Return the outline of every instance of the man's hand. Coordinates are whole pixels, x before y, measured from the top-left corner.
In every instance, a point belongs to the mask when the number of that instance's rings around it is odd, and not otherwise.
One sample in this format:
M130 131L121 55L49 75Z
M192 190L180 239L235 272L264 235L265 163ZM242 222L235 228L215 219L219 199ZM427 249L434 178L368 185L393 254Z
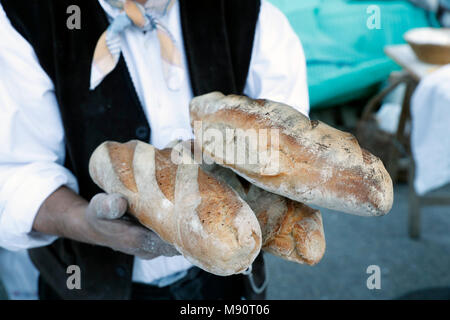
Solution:
M88 203L83 199L66 187L62 187L53 193L44 203L40 209L34 223L34 227L36 231L68 238L79 241L109 247L118 251L145 259L151 259L161 256L173 256L179 254L174 247L161 239L157 234L142 226L132 222L121 219L126 212L128 205L126 199L117 194L98 194Z

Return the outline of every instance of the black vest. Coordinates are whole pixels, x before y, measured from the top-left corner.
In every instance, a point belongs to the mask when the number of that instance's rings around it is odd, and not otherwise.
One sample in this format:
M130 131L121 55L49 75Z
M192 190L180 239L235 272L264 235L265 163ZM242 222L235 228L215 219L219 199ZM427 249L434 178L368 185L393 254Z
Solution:
M78 179L81 195L88 200L95 194L101 191L92 182L88 173L88 160L93 150L106 139L124 142L133 139L149 141L151 132L123 58L119 62L117 66L94 91L89 91L91 62L97 41L109 25L106 15L97 0L0 0L7 15L15 29L32 45L42 67L53 81L65 131L67 152L65 166L71 170ZM183 34L193 94L198 95L218 90L226 94L232 93L242 94L248 73L255 29L259 14L260 0L179 0ZM30 250L30 256L44 280L64 298L125 299L130 296L132 265L133 257L106 248L84 244L66 239L59 239L50 246ZM67 275L66 270L69 265L79 265L82 271L82 290L68 290L66 286ZM71 5L78 5L81 10L81 29L69 30L65 24L69 16L66 9Z

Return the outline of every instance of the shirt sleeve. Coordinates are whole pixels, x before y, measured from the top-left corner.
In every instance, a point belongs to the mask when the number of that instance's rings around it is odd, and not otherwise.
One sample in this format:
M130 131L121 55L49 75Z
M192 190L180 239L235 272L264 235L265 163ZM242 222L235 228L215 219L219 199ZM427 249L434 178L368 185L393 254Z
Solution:
M309 115L309 99L306 69L306 62L302 44L284 14L274 6L265 0L262 0L258 22L256 28L251 61L246 86L244 92L247 96L254 98L268 99L284 103L292 106L304 114Z
M54 92L53 83L41 67L31 46L12 26L0 3L0 152L0 246L10 250L18 250L47 245L57 238L32 231L32 226L36 215L41 205L48 196L61 186L66 185L77 192L78 188L77 182L72 173L62 166L65 156L64 132Z

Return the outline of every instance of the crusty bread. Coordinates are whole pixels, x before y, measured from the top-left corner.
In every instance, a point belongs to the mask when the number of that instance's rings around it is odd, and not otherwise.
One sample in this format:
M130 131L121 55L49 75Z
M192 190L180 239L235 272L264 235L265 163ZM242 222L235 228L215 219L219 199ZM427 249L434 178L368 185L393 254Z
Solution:
M306 204L312 204L349 213L366 216L382 215L387 213L391 208L393 200L393 191L392 180L379 159L361 148L353 135L335 129L319 121L311 121L305 116L290 106L266 100L253 100L246 97L233 95L225 96L219 92L215 92L194 98L190 105L191 118L197 143L201 146L205 155L217 163L230 168L255 185L266 190ZM230 149L236 154L237 143L232 145L237 138L238 130L256 130L259 134L265 130L275 130L276 136L269 135L264 147L262 142L257 149L245 140L245 151L258 155L258 162L254 163L240 162L227 154ZM217 135L210 132L221 133L225 141L218 139ZM266 147L269 152L263 154L258 148ZM230 138L230 132L236 135Z
M113 142L105 142L96 149L90 158L89 169L93 181L101 188L109 193L120 193L128 200L129 210L142 224L155 232L164 240L170 243L193 264L211 273L224 276L239 273L247 269L261 250L261 230L257 220L250 207L229 187L203 171L195 164L174 164L171 160L171 149L158 150L148 144L136 140L124 144Z
M314 265L318 263L322 258L325 252L326 245L322 219L320 211L311 208L303 204L275 194L271 193L252 185L247 188L244 187L233 171L217 165L202 165L202 169L210 173L220 180L224 181L237 191L242 198L245 199L255 213L261 226L262 234L262 249L267 252L287 260L303 264Z
M255 213L261 226L263 241L263 250L287 260L310 265L315 265L321 260L325 252L326 244L321 213L317 210L311 208L299 202L268 192L251 184L246 200Z

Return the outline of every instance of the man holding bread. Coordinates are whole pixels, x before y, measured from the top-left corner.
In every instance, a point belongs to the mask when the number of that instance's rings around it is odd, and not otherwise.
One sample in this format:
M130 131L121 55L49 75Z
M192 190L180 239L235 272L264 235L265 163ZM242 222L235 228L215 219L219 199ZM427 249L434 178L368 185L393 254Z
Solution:
M104 194L90 179L88 169L89 157L97 146L106 140L125 141L135 139L150 143L160 150L176 139L188 140L193 137L190 126L189 103L192 97L214 91L247 95L253 98L266 98L286 103L307 115L309 110L305 60L300 41L281 12L265 0L84 0L44 0L31 2L23 0L0 0L0 182L0 246L10 250L28 249L31 259L40 272L39 295L41 299L218 299L252 297L246 293L245 276L218 277L195 268L170 245L160 239L157 235L126 216L128 204L119 194ZM77 265L81 271L81 290L67 288L67 267ZM79 28L69 28L68 19L73 8L80 13Z

